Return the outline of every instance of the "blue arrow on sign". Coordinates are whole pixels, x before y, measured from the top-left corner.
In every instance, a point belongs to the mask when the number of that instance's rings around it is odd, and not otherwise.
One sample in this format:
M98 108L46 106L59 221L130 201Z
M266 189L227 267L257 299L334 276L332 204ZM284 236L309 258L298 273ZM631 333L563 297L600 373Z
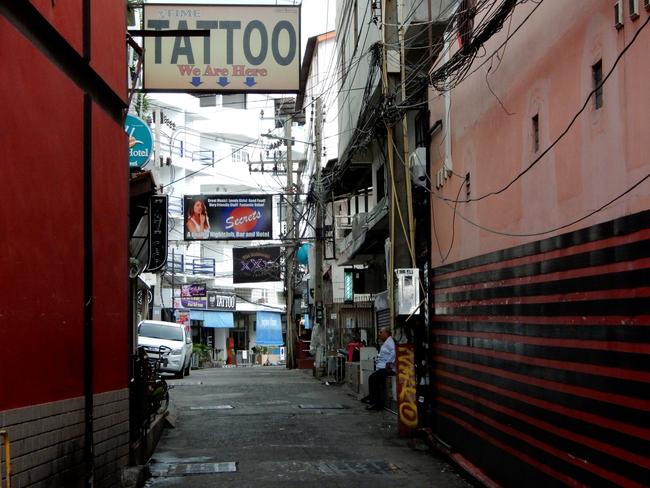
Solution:
M220 86L224 87L228 85L230 83L227 77L220 77L217 82Z
M254 77L247 77L245 81L244 80L244 84L250 87L254 86L256 83Z
M190 82L193 86L197 87L202 84L202 82L200 77L193 77L191 82Z

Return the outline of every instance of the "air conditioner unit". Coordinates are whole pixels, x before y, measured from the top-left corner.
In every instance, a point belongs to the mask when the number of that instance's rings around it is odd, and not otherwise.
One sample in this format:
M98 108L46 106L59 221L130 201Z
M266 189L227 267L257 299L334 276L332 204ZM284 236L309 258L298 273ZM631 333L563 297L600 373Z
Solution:
M411 177L413 184L426 188L427 186L427 167L426 148L422 147L417 147L410 155L410 165Z

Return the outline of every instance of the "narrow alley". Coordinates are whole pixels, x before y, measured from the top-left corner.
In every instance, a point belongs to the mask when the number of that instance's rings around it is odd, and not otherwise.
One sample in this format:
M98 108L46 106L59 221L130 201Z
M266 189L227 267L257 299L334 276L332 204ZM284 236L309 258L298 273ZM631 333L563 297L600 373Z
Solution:
M650 487L650 0L0 0L0 55L5 67L0 85L0 176L3 204L0 227L0 488L275 488L382 487L470 488Z
M386 409L382 412L366 411L363 403L359 402L345 385L329 385L312 377L311 372L274 367L252 368L215 368L193 371L191 376L181 380L173 380L171 416L175 418L175 428L166 428L150 463L153 478L145 485L152 488L173 487L262 487L269 488L293 486L310 487L470 487L468 483L423 444L410 447L396 433L397 417Z

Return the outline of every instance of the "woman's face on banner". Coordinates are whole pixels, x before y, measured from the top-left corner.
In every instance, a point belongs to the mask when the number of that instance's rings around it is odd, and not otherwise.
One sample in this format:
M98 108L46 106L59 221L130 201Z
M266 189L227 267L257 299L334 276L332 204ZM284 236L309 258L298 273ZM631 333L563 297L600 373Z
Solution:
M195 214L204 214L205 212L205 207L202 201L197 201L194 203L193 210Z

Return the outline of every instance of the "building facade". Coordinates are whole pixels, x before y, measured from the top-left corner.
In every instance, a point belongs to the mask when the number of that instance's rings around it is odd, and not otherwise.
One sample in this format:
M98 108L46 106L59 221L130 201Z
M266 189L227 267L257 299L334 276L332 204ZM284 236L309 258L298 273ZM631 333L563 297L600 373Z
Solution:
M123 127L123 111L126 107L125 4L117 2L5 2L0 9L0 54L13 65L0 83L0 103L3 113L0 136L5 160L0 168L6 205L0 220L0 273L2 277L0 307L0 385L0 427L10 438L13 469L12 486L85 486L85 481L94 479L94 486L116 487L121 469L129 463L129 414L128 410L129 352L128 283L128 178L127 139Z
M648 335L647 248L650 169L643 132L648 124L648 94L642 83L650 75L648 1L534 2L475 0L444 2L375 2L367 6L343 0L337 4L337 47L340 69L338 158L323 171L335 225L338 265L375 268L376 283L367 292L390 290L373 324L394 323L398 342L414 343L417 368L417 426L435 435L457 462L479 478L503 486L557 486L565 484L640 486L648 479L647 390ZM412 325L391 314L391 275L397 267L418 267L426 305Z
M435 394L434 430L457 456L504 486L557 486L563 484L635 486L646 483L649 475L648 440L647 365L650 354L647 279L647 239L650 203L649 164L643 133L648 124L649 95L642 82L650 76L648 2L599 1L519 3L508 12L502 29L481 46L487 54L468 63L466 75L456 77L443 66L460 51L470 55L478 26L485 26L486 9L471 9L486 2L460 2L456 20L464 25L460 39L449 40L448 53L433 66L430 76L443 91L429 90L430 123L442 120L442 129L431 139L432 245L432 371Z
M145 168L151 170L169 200L169 234L168 261L163 273L143 274L143 278L154 291L151 312L153 317L182 322L192 329L193 342L207 346L214 364L230 364L250 362L252 348L257 346L257 312L277 313L278 323L285 310L284 291L279 272L281 256L272 252L280 247L279 236L282 230L279 215L281 189L278 174L268 162L264 172L261 161L268 159L263 142L252 134L218 132L216 119L232 119L245 128L242 119L251 127L260 125L258 113L231 107L229 97L212 95L212 103L205 98L177 94L173 95L152 95L150 103L153 132L159 153ZM187 196L210 196L226 198L250 195L267 195L273 206L272 234L276 239L262 240L186 240L185 226L188 219ZM246 282L239 272L249 270L253 264L242 262L240 254L247 248L262 253L266 247L273 256L274 264L262 256L255 257L255 266L259 267L262 259L265 267L272 265L276 280ZM189 297L183 291L193 285L207 292L201 296ZM269 109L268 102L261 100L249 100L249 104ZM224 298L218 306L210 303L208 295Z

